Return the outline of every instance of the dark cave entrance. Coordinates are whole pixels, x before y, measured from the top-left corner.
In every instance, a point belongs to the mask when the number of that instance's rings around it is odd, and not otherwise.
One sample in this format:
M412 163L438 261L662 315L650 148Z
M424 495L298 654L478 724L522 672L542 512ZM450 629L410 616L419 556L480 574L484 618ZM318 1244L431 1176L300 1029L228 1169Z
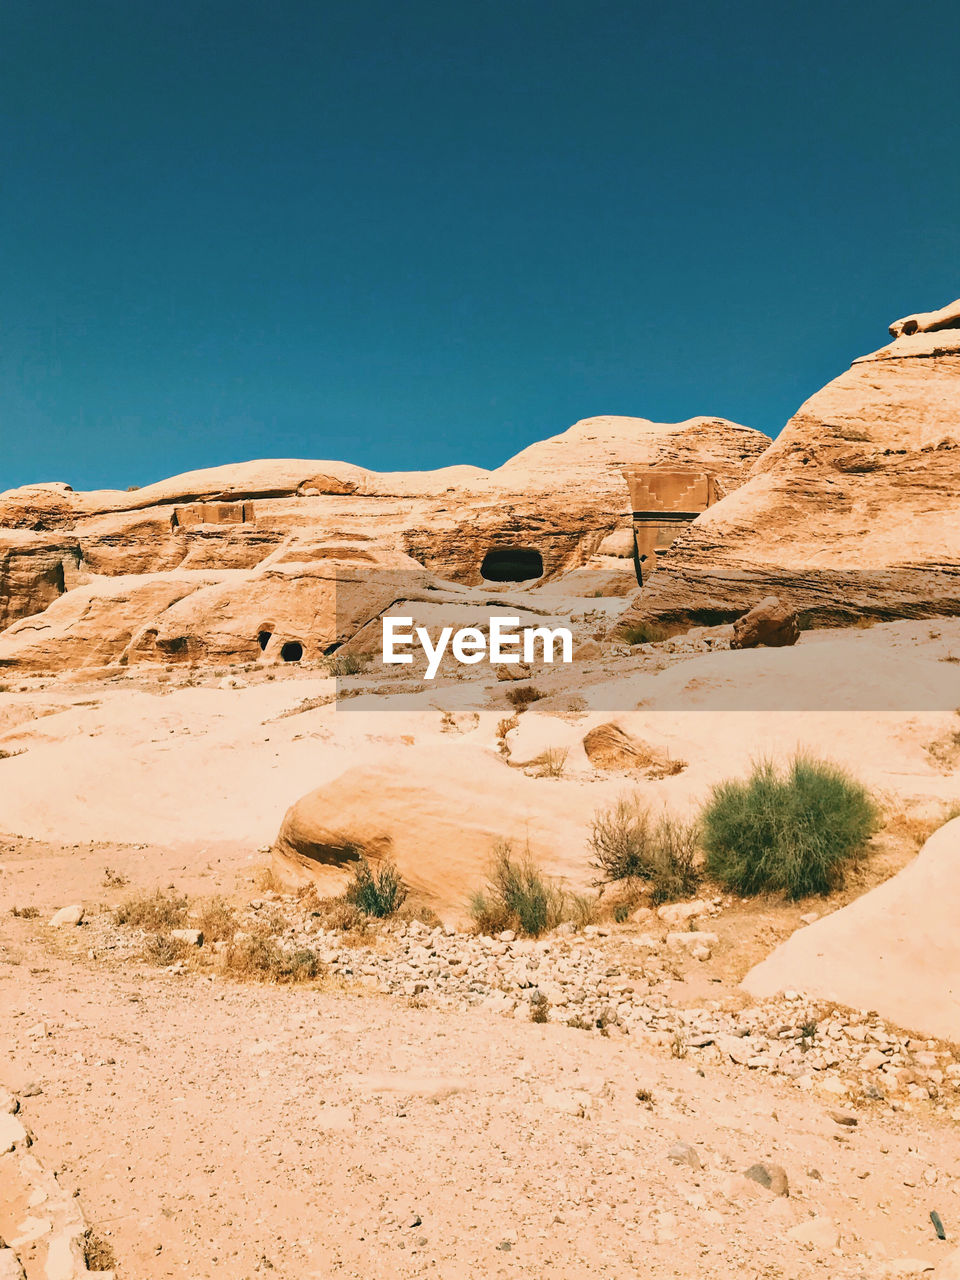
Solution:
M544 570L543 560L540 551L529 548L498 548L488 551L484 558L481 568L481 575L487 582L523 582L542 577Z
M258 631L257 640L258 645L261 652L265 650L272 636L272 631L265 629Z
M285 662L298 662L302 659L303 653L303 645L298 641L288 641L283 644L280 653L281 659Z

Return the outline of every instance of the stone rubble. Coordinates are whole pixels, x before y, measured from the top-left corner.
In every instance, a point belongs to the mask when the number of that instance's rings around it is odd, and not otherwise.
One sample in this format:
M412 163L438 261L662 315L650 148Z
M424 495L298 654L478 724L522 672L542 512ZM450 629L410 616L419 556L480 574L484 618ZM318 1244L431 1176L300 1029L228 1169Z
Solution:
M22 1280L25 1274L42 1274L31 1265L36 1259L46 1280L80 1280L95 1275L101 1280L113 1280L114 1272L110 1270L89 1271L87 1267L85 1245L88 1230L77 1198L60 1185L55 1175L41 1165L31 1150L32 1136L21 1118L21 1103L18 1095L0 1089L0 1186L16 1189L17 1197L29 1206L30 1212L16 1225L17 1235L0 1240L0 1280Z
M684 1007L671 998L677 954L707 960L718 934L699 930L639 934L617 926L565 927L539 939L517 938L508 930L495 938L417 922L375 922L362 936L324 928L320 918L293 899L272 894L252 902L241 925L254 925L270 911L280 945L290 951L312 949L335 981L368 985L380 993L460 1008L471 1007L528 1020L535 1006L546 1005L548 1021L609 1036L629 1037L705 1066L726 1063L791 1079L801 1090L820 1090L833 1098L907 1111L924 1103L960 1122L960 1059L949 1045L908 1035L888 1026L873 1011L843 1010L792 991L739 1008L725 1007L730 1001L708 1000L698 1007ZM93 953L138 955L146 938L140 930L121 930L104 915L99 920ZM196 948L196 960L212 964L223 944ZM661 925L683 917L682 904L671 904L671 912L660 912ZM848 1126L854 1118L837 1109L838 1125ZM172 970L187 971L183 959ZM698 904L716 913L717 904Z

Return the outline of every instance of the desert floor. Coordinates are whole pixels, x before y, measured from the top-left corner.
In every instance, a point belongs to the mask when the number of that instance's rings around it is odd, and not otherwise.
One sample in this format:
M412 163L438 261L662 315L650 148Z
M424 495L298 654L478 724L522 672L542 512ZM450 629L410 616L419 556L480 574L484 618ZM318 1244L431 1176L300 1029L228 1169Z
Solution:
M574 750L589 726L613 718L690 762L679 776L630 784L682 810L712 781L749 760L757 741L738 712L637 696L615 717L584 683L585 708L558 702L524 715L514 734L513 756L523 761L547 741L571 746L571 773L561 781L530 777L496 757L497 687L464 697L463 724L450 733L439 710L421 706L405 717L359 710L332 724L331 682L307 672L249 673L240 690L221 678L160 683L135 673L116 683L18 681L1 699L0 836L0 1085L18 1095L37 1159L78 1196L88 1223L114 1249L119 1277L418 1277L852 1277L918 1275L955 1247L960 1224L960 1109L944 1095L887 1105L798 1087L795 1080L694 1051L674 1058L670 1045L460 1006L424 995L388 995L371 983L336 975L299 987L256 985L189 968L179 973L100 946L112 907L130 892L162 885L247 903L287 804L375 752L395 761L402 737L414 766L444 753L454 774L502 768L538 813L562 803L590 811L622 791L625 778L602 775ZM709 962L683 961L657 992L680 1007L750 1005L737 983L748 968L799 926L804 910L829 911L896 871L914 856L932 811L956 798L956 776L942 752L956 712L906 695L900 707L767 711L762 744L783 752L830 731L833 756L854 764L889 804L889 826L843 896L811 904L729 903L706 926L719 936ZM850 634L851 661L810 659L833 635L806 636L792 656L693 654L659 666L657 679L686 680L699 699L722 698L731 685L723 662L793 662L794 678L849 688L866 655L905 684L957 676L960 627L923 622ZM582 885L590 878L579 830L549 868ZM757 1161L784 1166L790 1196L773 1196L740 1176ZM616 965L639 924L623 923L592 940ZM51 929L49 915L75 901L88 911L80 928ZM676 1143L691 1144L699 1169L668 1157ZM437 905L452 919L469 884ZM929 1211L941 1216L949 1239L937 1241ZM636 659L636 680L652 679Z
M862 1109L853 1129L835 1122L831 1101L731 1064L703 1067L614 1038L471 1011L425 1007L360 991L268 987L169 974L140 964L113 969L91 962L75 933L52 949L42 924L27 920L4 924L2 1026L4 1083L16 1090L37 1082L42 1091L22 1101L37 1156L79 1194L87 1219L114 1248L121 1275L144 1277L245 1277L270 1272L289 1277L538 1276L848 1276L901 1274L876 1265L908 1257L932 1263L947 1250L934 1236L927 1214L935 1208L949 1227L960 1221L957 1123L923 1106L893 1115ZM735 1177L757 1161L775 1161L789 1173L790 1198L772 1196ZM784 1234L813 1216L831 1218L840 1231L838 1248L807 1247ZM703 1168L672 1163L667 1152L678 1141L695 1146Z

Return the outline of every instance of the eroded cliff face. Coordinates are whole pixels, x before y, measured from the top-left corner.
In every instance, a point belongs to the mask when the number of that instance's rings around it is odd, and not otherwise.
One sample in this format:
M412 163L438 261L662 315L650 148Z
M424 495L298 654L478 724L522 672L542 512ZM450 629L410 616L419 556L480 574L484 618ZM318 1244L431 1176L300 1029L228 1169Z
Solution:
M557 436L531 446L491 473L468 465L429 472L375 473L338 461L267 460L190 473L131 492L76 493L64 484L35 485L0 494L0 629L0 664L39 671L135 662L217 662L269 660L291 645L307 659L328 652L411 587L425 590L439 579L476 587L498 574L521 551L537 566L539 584L589 596L596 590L628 595L634 586L629 495L621 472L628 466L696 465L721 475L726 490L734 489L770 442L759 432L714 418L664 425L636 418L603 417L584 420Z
M624 618L624 626L646 618L671 626L728 621L771 593L826 623L866 616L888 618L960 613L960 329L908 334L865 357L803 404L773 445L756 461L747 482L692 523L659 560L659 567Z

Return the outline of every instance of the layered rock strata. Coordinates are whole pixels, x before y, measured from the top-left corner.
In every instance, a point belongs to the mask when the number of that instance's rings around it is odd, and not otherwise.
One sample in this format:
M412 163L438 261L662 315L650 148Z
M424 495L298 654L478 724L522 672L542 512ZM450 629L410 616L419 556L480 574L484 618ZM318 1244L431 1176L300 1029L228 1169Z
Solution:
M190 473L137 490L77 493L64 484L33 485L0 494L0 628L0 665L36 671L137 662L218 662L312 658L334 649L395 599L436 579L485 588L501 582L564 588L571 594L628 594L635 585L629 500L622 473L626 467L697 466L718 474L733 489L769 442L760 432L714 418L662 425L635 418L604 417L585 420L559 435L531 446L491 473L468 465L429 472L374 473L347 463L286 460L254 462Z
M850 621L863 616L886 619L960 613L960 330L946 328L903 335L882 349L861 358L802 406L770 449L757 460L746 483L697 518L658 559L658 568L623 620L628 627L648 618L678 629L693 622L712 624L730 621L768 594L824 623Z

